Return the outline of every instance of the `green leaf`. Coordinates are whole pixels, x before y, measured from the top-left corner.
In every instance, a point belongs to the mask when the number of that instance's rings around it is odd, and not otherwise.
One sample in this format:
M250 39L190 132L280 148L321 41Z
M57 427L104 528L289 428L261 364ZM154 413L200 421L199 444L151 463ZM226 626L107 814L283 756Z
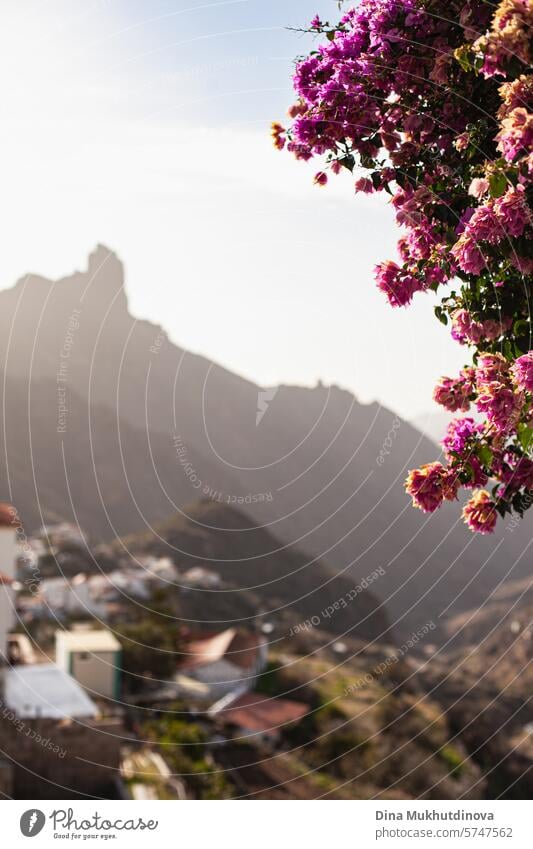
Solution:
M471 50L469 45L463 45L455 50L454 55L455 58L461 67L463 71L468 72L472 70Z
M515 359L514 351L514 347L508 339L504 341L503 348L503 353L505 357L509 360Z
M506 513L511 512L511 509L509 505L505 502L501 500L496 504L496 509L502 518L505 518Z
M464 464L463 472L460 476L460 480L465 484L469 483L475 480L475 473L473 467L468 463Z
M489 447L484 444L478 445L477 453L480 459L484 466L490 468L493 458L493 454Z
M505 175L501 172L497 172L492 174L489 179L490 194L492 198L497 198L503 195L507 189L508 183Z
M513 328L513 332L515 336L519 337L524 334L529 334L530 330L530 326L528 321L524 319L519 319L514 323Z
M520 444L524 450L524 451L529 452L533 444L533 429L524 423L520 423L517 429L518 437Z
M448 318L446 314L441 306L437 306L434 311L436 316L441 323L446 326L448 323Z

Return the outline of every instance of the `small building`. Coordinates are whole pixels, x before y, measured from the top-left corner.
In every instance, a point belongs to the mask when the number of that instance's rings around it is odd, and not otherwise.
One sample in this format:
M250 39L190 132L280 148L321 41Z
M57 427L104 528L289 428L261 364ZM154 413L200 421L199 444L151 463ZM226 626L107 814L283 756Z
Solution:
M99 709L74 679L52 662L40 664L15 666L5 671L3 699L6 707L21 719L34 719L97 718Z
M197 566L189 569L182 575L180 582L183 589L214 589L219 587L221 583L221 579L219 574L204 567Z
M89 615L93 617L103 618L105 614L105 607L98 595L96 581L102 580L104 584L108 584L106 576L94 576L88 577L83 573L79 573L71 579L61 577L47 578L42 581L40 587L40 594L45 608L51 616L59 618L70 616Z
M8 636L9 632L14 625L16 616L14 599L12 587L14 581L9 576L0 571L0 664L8 662L9 651L8 648Z
M179 578L179 573L177 568L170 557L155 557L151 556L138 560L141 566L147 574L147 578L159 584L176 584Z
M109 630L88 630L80 629L69 631L56 630L56 664L71 676L92 695L116 700L120 694L121 645Z
M175 682L178 688L178 697L197 698L211 702L232 692L237 693L252 689L267 663L267 643L262 635L234 628L230 628L220 632L190 634L184 642L181 652L182 656L178 664Z
M13 583L16 579L17 561L20 550L18 535L21 525L16 509L12 505L5 503L0 503L0 664L6 663L8 654L7 636L16 621L13 591Z
M13 580L17 577L16 572L18 558L20 553L19 534L21 527L21 523L16 510L12 505L5 503L0 503L0 568L7 577Z

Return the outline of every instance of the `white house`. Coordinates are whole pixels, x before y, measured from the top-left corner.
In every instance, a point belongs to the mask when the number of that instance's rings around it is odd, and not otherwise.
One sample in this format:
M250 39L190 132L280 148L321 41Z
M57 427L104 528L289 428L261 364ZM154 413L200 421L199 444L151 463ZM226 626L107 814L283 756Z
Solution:
M0 503L0 662L7 660L7 635L14 625L16 616L15 611L12 584L16 577L17 561L19 553L19 545L17 532L20 527L20 521L16 510L12 505L5 503Z
M3 697L7 708L11 709L19 718L51 718L55 719L74 718L93 718L98 716L98 709L84 691L72 678L52 663L41 663L43 664L15 666L5 672Z
M5 503L0 503L0 571L13 580L16 578L17 561L19 554L19 550L18 531L21 526L17 511L12 505Z
M89 614L95 617L103 618L105 614L105 606L98 597L96 581L102 578L104 584L109 584L104 576L95 576L88 578L85 574L81 573L70 580L62 577L49 578L42 580L40 587L40 594L46 609L52 614L62 614L72 616L83 614Z
M0 663L6 663L8 658L8 635L15 623L15 606L12 587L13 580L0 571Z
M93 696L100 696L110 699L117 699L120 694L121 644L109 630L90 630L80 629L71 631L56 631L56 663L58 667L68 673Z

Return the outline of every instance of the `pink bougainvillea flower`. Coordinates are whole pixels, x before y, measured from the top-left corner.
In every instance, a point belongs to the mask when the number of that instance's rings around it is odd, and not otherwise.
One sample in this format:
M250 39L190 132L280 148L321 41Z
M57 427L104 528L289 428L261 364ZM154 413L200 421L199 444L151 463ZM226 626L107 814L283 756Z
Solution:
M523 397L509 387L496 383L485 384L476 401L476 408L480 413L484 413L489 423L497 434L509 434L515 430L518 423L523 404Z
M462 514L465 522L472 531L484 534L488 534L493 532L497 521L497 515L495 503L491 499L489 493L485 490L478 490L472 497L465 506Z
M461 454L467 449L472 447L473 442L475 438L482 434L484 429L482 425L475 422L471 417L466 417L453 420L448 426L445 438L442 443L447 453L454 452Z
M489 181L485 178L474 178L470 184L468 192L470 195L478 199L482 198L482 197L488 193L490 186Z
M355 191L357 192L372 193L374 190L374 186L371 179L366 177L362 177L356 181L355 186Z
M377 286L386 296L390 304L395 307L404 306L410 303L413 297L414 293L420 289L420 283L414 276L400 267L392 261L386 261L375 267L375 275Z
M520 185L519 186L510 188L502 197L497 199L494 204L494 211L496 216L502 227L509 236L518 237L522 235L527 226L531 221L531 212L527 204L525 196L524 187Z
M315 185L321 186L325 186L327 184L328 180L327 174L324 172L317 172L319 173L315 174L314 181Z
M440 405L451 412L459 411L464 412L468 411L470 407L470 399L472 395L475 381L475 370L471 368L467 368L463 370L458 378L441 377L434 390L433 395L433 399Z
M528 353L518 358L515 362L511 369L511 375L517 387L530 393L533 393L533 351L529 351Z
M486 259L481 249L475 239L471 237L468 233L464 233L452 248L451 253L456 260L461 270L468 274L478 275L486 266Z
M455 500L459 484L455 475L437 461L425 465L418 469L410 471L405 484L406 491L412 498L413 505L425 512L431 513L441 506L443 500Z
M482 322L482 338L489 341L493 341L499 338L512 327L513 321L511 317L503 317L497 320L488 319Z
M508 383L509 373L509 363L500 353L494 354L484 354L478 358L478 365L475 371L475 379L478 390L488 384L498 383L503 384Z
M522 488L528 491L533 490L533 461L526 457L519 457L511 456L506 458L507 462L506 467L502 470L501 477L505 485L502 491L502 496L507 497L514 492Z
M469 313L465 309L460 309L452 312L452 329L451 334L453 338L462 344L469 343L477 343L483 338L484 332L483 324L479 322L474 321Z

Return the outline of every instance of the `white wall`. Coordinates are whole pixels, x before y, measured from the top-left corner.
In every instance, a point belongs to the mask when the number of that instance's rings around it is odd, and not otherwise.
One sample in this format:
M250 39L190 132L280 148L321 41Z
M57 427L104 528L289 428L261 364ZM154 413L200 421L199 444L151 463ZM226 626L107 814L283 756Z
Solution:
M0 585L0 652L1 658L6 658L7 654L7 635L14 625L16 617L14 609L14 594L10 587L6 585Z
M112 699L115 694L115 667L118 661L115 651L105 652L72 652L70 656L70 672L77 682L86 689L91 697L98 695Z
M16 561L19 554L19 546L17 540L16 528L4 527L0 527L0 571L12 579L16 579Z

